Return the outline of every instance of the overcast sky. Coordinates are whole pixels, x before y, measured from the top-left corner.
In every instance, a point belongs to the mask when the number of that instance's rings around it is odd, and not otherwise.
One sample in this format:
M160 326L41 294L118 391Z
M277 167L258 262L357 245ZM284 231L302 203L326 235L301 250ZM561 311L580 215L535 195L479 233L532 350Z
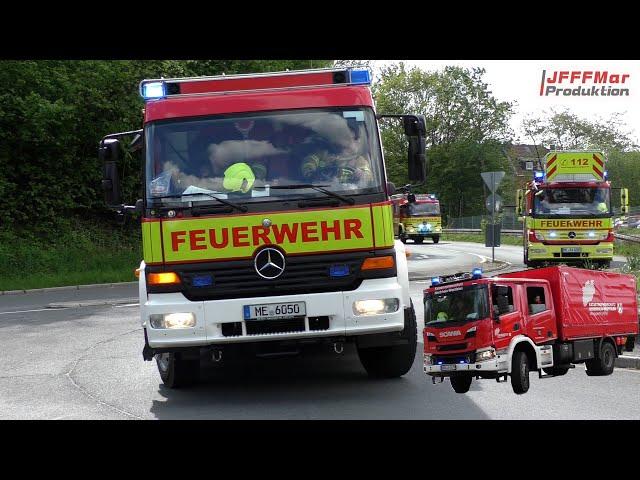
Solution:
M520 127L522 119L532 114L539 115L552 108L560 110L567 108L574 114L592 119L607 120L612 113L622 113L626 129L637 142L640 137L640 61L615 61L607 60L581 61L495 60L483 61L405 60L405 64L418 67L424 70L439 70L448 65L467 67L479 66L485 68L486 72L484 78L494 96L499 99L515 102L512 127L523 143L532 143L531 139L525 138ZM552 72L565 70L572 71L605 71L630 75L622 87L629 88L629 96L617 97L572 97L540 96L541 77L544 69L549 77ZM398 61L388 60L372 61L374 79L380 66ZM585 87L596 85L590 81ZM578 84L571 85L566 86L574 89Z

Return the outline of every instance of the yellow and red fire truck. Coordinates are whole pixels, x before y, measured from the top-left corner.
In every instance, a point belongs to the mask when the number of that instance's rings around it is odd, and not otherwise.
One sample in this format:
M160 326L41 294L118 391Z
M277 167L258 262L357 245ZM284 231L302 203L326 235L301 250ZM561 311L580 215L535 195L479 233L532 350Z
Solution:
M142 214L143 259L139 269L140 312L144 336L143 358L156 361L163 383L173 388L197 380L202 359L221 361L240 352L268 356L297 353L307 343L327 343L339 354L346 342L354 342L363 366L371 376L392 377L404 375L413 365L417 341L415 311L410 299L406 256L403 244L394 240L391 195L395 187L387 181L377 121L388 116L402 121L409 145L409 178L422 183L425 175L425 122L421 115L375 115L368 70L344 68L247 75L145 80L139 86L145 102L143 130L106 135L99 147L105 173L103 184L107 203L121 212L136 210ZM121 204L118 174L119 138L133 135L142 150L144 196L134 207Z
M398 194L391 197L393 204L393 223L395 235L405 244L408 238L419 244L423 242L425 238L431 238L434 243L438 243L442 232L442 223L440 209L440 204L435 194L408 194Z
M605 168L605 155L599 151L551 151L545 156L544 171L534 171L534 179L527 184L526 190L518 190L517 195L518 214L523 220L524 264L533 267L549 263L563 263L582 264L589 262L605 267L609 266L614 254L613 218L611 199L612 190ZM622 187L620 194L622 212L626 213L628 209L628 190Z

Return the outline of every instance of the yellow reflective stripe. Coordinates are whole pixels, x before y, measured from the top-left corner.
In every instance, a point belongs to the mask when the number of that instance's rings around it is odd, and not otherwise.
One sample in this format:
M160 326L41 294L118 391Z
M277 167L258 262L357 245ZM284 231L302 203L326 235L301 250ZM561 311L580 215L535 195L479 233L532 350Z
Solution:
M252 257L256 249L268 243L278 245L288 254L321 253L366 249L374 247L370 205L356 207L287 212L279 213L275 212L255 214L163 221L162 228L165 257L165 262L198 261L243 258ZM271 222L271 227L264 227L262 222L267 219ZM384 230L380 227L381 239L385 235Z
M162 254L162 244L160 234L160 222L142 222L143 257L145 263L158 263L163 261Z

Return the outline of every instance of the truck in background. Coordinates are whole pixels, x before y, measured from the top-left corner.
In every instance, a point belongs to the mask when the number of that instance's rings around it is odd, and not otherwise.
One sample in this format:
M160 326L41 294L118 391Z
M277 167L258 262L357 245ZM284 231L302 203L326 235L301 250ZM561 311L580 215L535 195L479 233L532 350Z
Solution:
M440 208L440 203L435 194L421 194L403 193L394 195L390 198L393 203L393 226L395 235L405 244L408 238L419 244L423 243L424 239L431 238L434 244L438 244L442 230L442 222Z
M585 364L587 376L609 375L613 372L615 359L625 349L632 348L638 333L638 315L636 278L632 275L560 266L551 267L507 273L498 277L484 278L480 270L446 277L435 277L430 288L424 291L425 312L424 343L424 372L434 380L449 377L453 388L458 393L467 393L474 378L505 381L510 377L513 390L518 395L529 391L529 371L537 371L541 378L564 375L577 364Z
M410 299L407 262L403 243L394 240L390 196L395 188L386 178L377 121L389 117L402 121L409 145L409 178L419 183L425 180L425 120L421 115L375 115L369 70L345 68L247 75L145 80L139 86L145 104L143 129L104 136L98 147L105 171L103 183L107 204L120 212L138 211L142 216L143 259L138 270L141 323L144 337L143 359L156 361L163 383L173 389L198 380L201 359L223 360L242 354L275 356L296 353L308 343L325 343L340 354L345 342L355 343L362 364L371 377L398 377L409 371L415 358L417 339L415 311ZM133 206L121 205L118 163L121 137L135 136L130 148L142 149L144 197Z
M608 268L613 258L614 246L612 199L612 188L605 169L606 160L604 154L598 151L551 151L545 156L544 171L535 171L533 180L528 183L525 190L517 190L517 211L523 222L524 265L533 267L556 263L569 263L579 265L589 263ZM620 204L623 215L628 212L628 189L620 188Z

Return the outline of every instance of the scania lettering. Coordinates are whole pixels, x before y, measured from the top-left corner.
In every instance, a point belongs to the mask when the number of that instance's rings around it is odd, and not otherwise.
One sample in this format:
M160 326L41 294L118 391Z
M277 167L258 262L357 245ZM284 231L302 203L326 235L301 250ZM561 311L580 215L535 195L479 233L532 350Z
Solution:
M631 275L561 266L554 266L504 274L498 277L485 278L479 270L446 277L434 277L431 287L424 291L425 312L424 345L424 372L434 380L449 378L456 393L467 393L473 379L494 379L500 382L510 379L514 393L521 394L529 391L529 371L537 371L540 378L564 375L577 364L586 366L586 375L595 376L610 375L614 370L615 358L625 350L632 350L638 333L638 312L635 277Z
M563 263L581 264L590 263L608 267L613 258L614 248L612 200L612 192L619 192L622 213L628 212L628 190L624 188L612 189L605 168L606 160L604 154L598 151L551 151L545 158L544 171L534 172L534 177L525 190L517 190L517 212L523 222L523 236L524 262L527 266L536 267L544 264Z
M104 136L98 148L105 172L103 184L107 204L122 214L140 212L144 258L138 270L141 321L144 335L143 360L156 360L162 381L171 388L186 385L198 379L201 361L223 361L246 354L267 356L297 353L308 343L322 343L341 353L343 343L354 342L365 370L372 376L395 377L407 374L414 360L417 340L415 312L409 296L407 261L403 244L394 240L392 207L389 195L395 188L386 178L377 121L401 121L408 141L409 176L412 182L425 182L425 122L421 115L375 115L368 69L328 69L248 75L143 80L139 88L145 103L143 129ZM134 207L121 204L118 159L125 136L134 138L127 147L143 157L143 196Z

